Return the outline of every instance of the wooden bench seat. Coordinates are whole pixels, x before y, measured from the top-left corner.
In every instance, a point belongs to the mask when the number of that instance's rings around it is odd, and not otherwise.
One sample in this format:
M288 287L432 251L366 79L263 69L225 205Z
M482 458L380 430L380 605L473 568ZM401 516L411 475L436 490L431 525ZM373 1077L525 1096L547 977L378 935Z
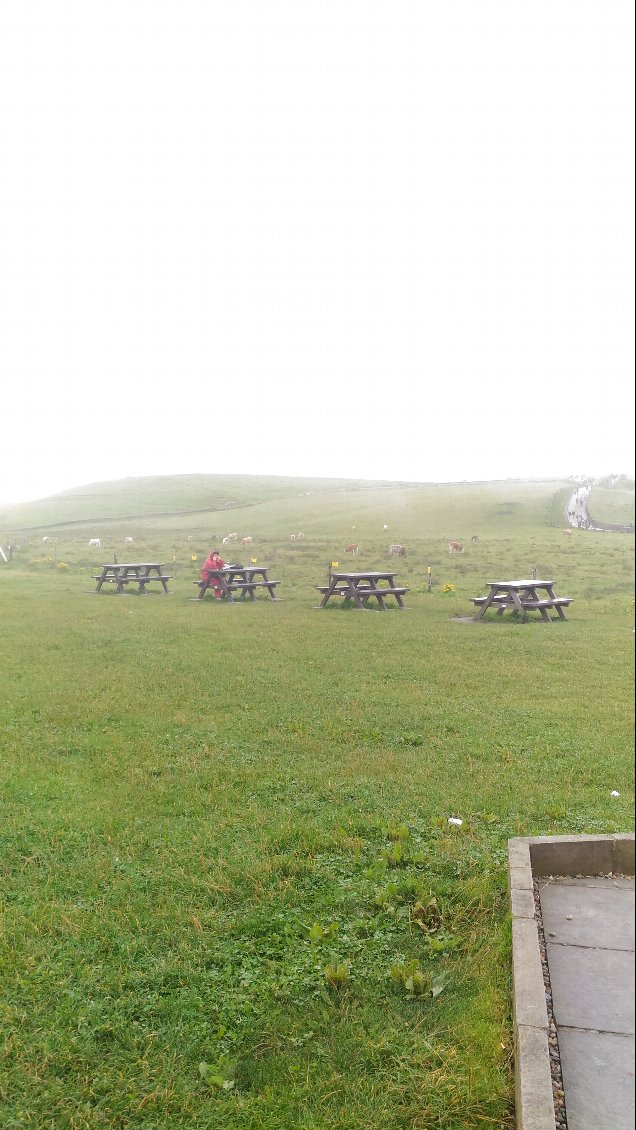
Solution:
M97 581L101 581L102 585L108 583L116 584L120 587L130 583L136 583L144 590L146 585L152 582L166 582L173 578L171 576L155 575L155 576L139 578L137 577L123 577L119 578L113 577L105 577L107 578L96 577L92 578Z
M228 586L230 591L252 589L258 587L275 587L281 583L277 579L270 581L229 582ZM208 584L202 581L193 581L200 588L215 588L214 582Z
M117 583L118 579L120 583L126 583L130 581L135 582L144 581L142 582L154 581L169 580L173 577L156 574L146 577L127 576L118 578L113 576L103 578L100 576L94 576L93 579L98 580L103 580L104 583L109 582Z
M332 595L339 595L350 594L350 590L348 588L337 587L333 590ZM316 586L317 590L324 594L328 593L330 586Z
M547 598L534 601L526 600L522 600L523 607L532 609L547 608L568 605L572 602L572 598L566 598L561 597L553 599Z
M505 594L497 594L494 598L491 604L508 603L514 603L511 597ZM484 604L488 598L484 595L479 597L471 598L469 599L476 604Z
M555 607L561 605L568 606L574 598L556 597L554 599L548 598L537 600L528 600L520 597L522 606L525 608ZM490 606L505 604L516 607L514 600L510 597L502 594L495 597ZM482 596L469 599L477 605L485 604L487 597Z
M234 592L238 591L240 596L247 594L255 600L253 590L258 587L263 587L268 589L271 599L276 600L281 599L274 595L274 588L281 582L277 581L252 581L248 582L231 582L229 586L230 595Z
M374 595L378 596L403 595L409 591L407 587L399 587L385 588L377 587L359 586L355 591L357 595L363 598ZM345 587L336 587L331 593L332 597L336 595L352 598L352 594L349 588ZM316 586L318 591L325 594L329 591L329 586Z
M372 587L366 588L360 587L356 590L359 596L365 597L372 595L378 596L403 595L407 593L409 589L405 587L398 587L386 588Z

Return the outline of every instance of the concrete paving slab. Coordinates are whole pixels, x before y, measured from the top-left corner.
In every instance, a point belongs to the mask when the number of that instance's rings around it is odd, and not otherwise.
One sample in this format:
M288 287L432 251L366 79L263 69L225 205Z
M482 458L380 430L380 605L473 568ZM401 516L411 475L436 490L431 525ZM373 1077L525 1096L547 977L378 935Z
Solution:
M633 994L634 906L634 834L606 836L524 837L509 841L509 881L512 916L517 1130L554 1130L551 1087L564 1087L570 1130L625 1130L634 1124L634 1010L628 1011ZM551 995L546 998L542 977L538 979L532 941L533 925L528 894L533 876L539 883L551 978ZM552 1058L545 1021L555 1022L553 1000L557 1010L556 1024L563 1064L563 1079ZM627 1029L627 1033L576 1026L602 1024Z
M562 1025L625 1034L634 1034L635 1018L634 991L634 958L631 952L557 945L548 943L546 947L552 992L554 1017L558 1027Z
M634 1083L634 1042L632 1038L612 1033L602 1033L562 1027L559 1031L559 1045L567 1109L568 1130L633 1130L635 1090Z
M594 886L573 886L555 882L544 887L541 893L541 905L546 942L634 951L634 924L635 892L627 889L611 889Z
M632 877L608 878L610 877L558 877L556 880L552 879L543 878L538 881L540 889L556 881L559 885L568 886L590 886L634 890L636 885L636 880Z

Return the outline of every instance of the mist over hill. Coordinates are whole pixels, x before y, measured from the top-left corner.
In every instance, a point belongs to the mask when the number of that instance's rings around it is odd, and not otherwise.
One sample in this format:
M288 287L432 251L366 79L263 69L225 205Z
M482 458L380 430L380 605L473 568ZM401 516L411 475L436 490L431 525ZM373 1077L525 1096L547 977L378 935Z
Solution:
M0 536L6 541L40 533L102 536L116 530L132 534L143 527L179 531L211 530L216 535L238 527L244 532L282 536L295 527L318 535L332 530L371 529L387 523L395 536L406 536L428 528L450 536L470 536L474 526L492 530L560 523L560 511L568 492L568 484L561 480L506 480L487 483L420 483L342 479L198 474L136 478L82 485L41 500L0 508Z

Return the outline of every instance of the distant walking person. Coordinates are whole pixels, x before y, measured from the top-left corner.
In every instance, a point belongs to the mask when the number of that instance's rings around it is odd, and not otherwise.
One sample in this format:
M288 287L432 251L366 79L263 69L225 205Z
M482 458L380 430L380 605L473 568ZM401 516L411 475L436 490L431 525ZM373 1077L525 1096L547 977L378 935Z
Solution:
M210 553L202 568L201 577L205 583L210 579L210 572L219 570L225 567L226 563L220 556L217 549L211 549ZM217 578L211 578L211 584L214 589L216 599L221 599L222 591Z

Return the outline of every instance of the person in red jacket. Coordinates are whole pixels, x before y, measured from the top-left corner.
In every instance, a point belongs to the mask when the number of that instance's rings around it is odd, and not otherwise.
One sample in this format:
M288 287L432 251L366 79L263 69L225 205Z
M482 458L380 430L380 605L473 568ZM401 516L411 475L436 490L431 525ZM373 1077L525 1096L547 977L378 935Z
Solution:
M211 549L210 553L202 568L201 577L204 582L208 580L210 570L218 570L224 568L226 563L220 556L217 549ZM214 589L216 599L221 599L222 595L222 591L217 578L212 578L211 584Z

